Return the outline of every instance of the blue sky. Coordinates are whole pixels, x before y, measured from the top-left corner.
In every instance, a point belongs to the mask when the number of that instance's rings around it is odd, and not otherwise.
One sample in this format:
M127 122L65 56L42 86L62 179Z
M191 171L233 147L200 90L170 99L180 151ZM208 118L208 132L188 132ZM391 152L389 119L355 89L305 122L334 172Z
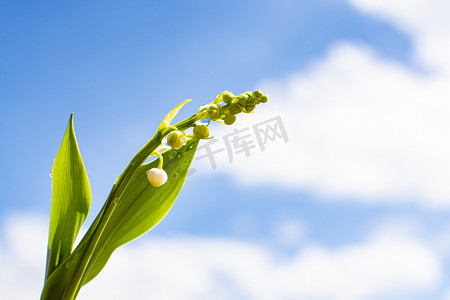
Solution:
M450 168L447 118L450 64L446 54L450 25L445 15L446 1L434 0L435 4L361 0L284 1L208 1L80 1L76 3L1 1L0 86L1 111L0 257L15 274L34 274L20 298L37 297L41 286L51 193L50 170L70 115L73 111L78 142L91 183L93 202L87 223L91 222L103 203L114 181L134 154L152 136L164 115L183 99L193 99L178 116L186 118L225 89L237 93L261 88L271 99L252 116L240 116L231 128L213 124L210 129L221 147L227 134L248 128L279 115L290 141L273 140L263 152L255 147L249 156L239 154L231 164L225 150L217 158L217 167L213 169L203 158L194 160L195 173L189 177L173 209L161 223L147 235L119 250L106 270L80 294L80 299L94 299L100 295L122 299L120 287L115 295L108 295L108 286L133 286L136 298L187 299L379 299L450 299L448 276L450 269L450 224L448 220L450 197L447 181ZM0 296L8 296L17 284L0 284ZM150 290L122 276L123 271L131 278L145 278ZM32 243L39 253L23 250ZM176 292L165 286L179 287ZM181 278L170 278L176 272Z

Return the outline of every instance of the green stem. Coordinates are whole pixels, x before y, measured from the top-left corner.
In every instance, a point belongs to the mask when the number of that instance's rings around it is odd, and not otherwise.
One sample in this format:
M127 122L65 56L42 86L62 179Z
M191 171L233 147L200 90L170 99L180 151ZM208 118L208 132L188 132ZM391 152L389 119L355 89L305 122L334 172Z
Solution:
M162 169L163 165L163 159L162 155L158 152L157 151L152 153L153 154L154 154L158 156L158 167L156 168L161 169Z
M86 270L97 245L107 224L109 219L122 195L135 172L139 167L161 143L163 136L158 132L133 158L114 185L106 201L107 205L106 209L92 235L85 249L82 254L82 258L79 263L77 269L68 283L63 295L62 299L74 299L78 293Z
M175 124L174 127L175 127L180 131L184 131L189 128L194 126L196 121L200 121L199 120L197 116L198 115L194 115L180 122Z
M117 204L136 171L145 161L161 144L163 138L169 133L177 128L178 130L183 131L194 126L197 120L196 115L193 116L167 128L163 133L157 132L149 142L135 155L114 185L106 201L106 205L105 210L97 226L94 230L81 256L82 257L73 275L70 279L63 293L62 299L70 300L75 299L82 285L82 281L85 275L93 254L96 248L106 226L117 205ZM162 159L160 159L160 163L162 163Z
M116 206L118 201L113 201L111 205L106 210L102 217L98 227L97 227L92 236L90 241L87 245L81 259L80 263L65 289L63 295L61 299L75 299L82 285L81 283L86 270L88 266L93 253L108 222Z

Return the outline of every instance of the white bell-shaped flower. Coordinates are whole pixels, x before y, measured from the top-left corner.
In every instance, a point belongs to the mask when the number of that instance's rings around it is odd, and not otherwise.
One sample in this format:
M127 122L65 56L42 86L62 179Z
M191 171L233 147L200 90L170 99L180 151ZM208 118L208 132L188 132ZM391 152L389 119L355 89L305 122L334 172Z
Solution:
M168 177L166 172L162 169L157 168L153 168L147 171L147 178L150 184L155 187L158 187L162 185L167 181Z

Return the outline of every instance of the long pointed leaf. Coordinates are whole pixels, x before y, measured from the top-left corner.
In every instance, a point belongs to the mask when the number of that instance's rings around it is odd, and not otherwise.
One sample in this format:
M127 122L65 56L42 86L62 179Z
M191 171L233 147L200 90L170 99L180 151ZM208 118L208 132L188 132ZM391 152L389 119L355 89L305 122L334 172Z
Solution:
M46 278L49 277L56 267L70 255L76 237L89 211L91 200L91 192L88 177L78 147L73 125L73 115L72 113L62 143L54 162L52 172L52 203L49 234L46 273Z
M186 100L180 103L167 114L158 128L159 133L160 132L163 132L170 124L170 123L175 117L186 103L192 101L189 99Z
M94 278L103 268L111 255L116 248L132 240L145 233L158 223L168 212L172 206L182 187L186 178L188 170L194 156L198 143L198 139L193 139L180 149L172 149L163 154L164 162L164 169L168 176L168 181L162 186L156 188L150 185L146 177L146 171L158 165L157 159L142 166L136 171L113 212L93 254L83 280L83 285ZM81 258L81 254L87 246L94 230L105 209L104 207L81 242L71 255L54 273L46 283L41 299L60 299L64 289L69 279L75 271L75 267Z

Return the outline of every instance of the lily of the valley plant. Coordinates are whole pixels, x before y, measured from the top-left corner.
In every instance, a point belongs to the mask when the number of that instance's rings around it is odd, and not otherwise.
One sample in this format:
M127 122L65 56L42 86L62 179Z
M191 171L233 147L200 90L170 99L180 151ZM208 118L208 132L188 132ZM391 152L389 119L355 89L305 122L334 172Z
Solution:
M217 96L214 101L201 107L193 116L173 125L169 124L188 100L181 103L168 113L158 128L156 133L132 159L124 171L116 180L101 210L79 244L74 248L74 243L80 229L89 211L91 200L90 184L78 147L74 131L72 114L52 169L52 201L45 280L40 300L75 299L81 287L96 277L103 268L116 248L144 234L157 224L169 211L182 187L198 144L199 139L209 139L209 128L200 121L207 119L230 125L234 123L238 113L251 113L258 104L267 102L267 96L258 91L244 93L236 96L226 91ZM143 164L151 155L158 158L147 164ZM190 128L194 128L191 133L185 131Z

